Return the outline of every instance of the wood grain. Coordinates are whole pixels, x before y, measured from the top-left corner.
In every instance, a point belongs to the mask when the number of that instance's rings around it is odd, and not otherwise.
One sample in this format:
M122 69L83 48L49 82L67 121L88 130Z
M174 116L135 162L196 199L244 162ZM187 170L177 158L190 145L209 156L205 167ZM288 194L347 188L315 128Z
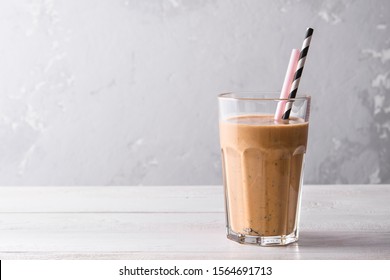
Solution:
M225 221L223 205L223 191L221 186L98 187L0 187L0 259L390 259L390 185L309 185L304 187L301 216L301 234L299 242L286 247L269 247L265 248L238 244L225 239Z

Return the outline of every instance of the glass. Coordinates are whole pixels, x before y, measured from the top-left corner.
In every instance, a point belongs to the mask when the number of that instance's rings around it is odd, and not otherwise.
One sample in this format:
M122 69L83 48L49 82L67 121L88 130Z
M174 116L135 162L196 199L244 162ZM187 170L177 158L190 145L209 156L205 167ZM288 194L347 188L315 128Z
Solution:
M307 145L309 118L310 96L298 96L293 99L278 99L279 93L267 93L246 92L242 93L228 93L219 95L219 121L225 198L227 237L239 243L252 244L264 246L271 245L286 245L298 240L298 227L301 191L302 187L304 158ZM288 103L292 104L289 120L274 120L274 115L279 102L283 104Z

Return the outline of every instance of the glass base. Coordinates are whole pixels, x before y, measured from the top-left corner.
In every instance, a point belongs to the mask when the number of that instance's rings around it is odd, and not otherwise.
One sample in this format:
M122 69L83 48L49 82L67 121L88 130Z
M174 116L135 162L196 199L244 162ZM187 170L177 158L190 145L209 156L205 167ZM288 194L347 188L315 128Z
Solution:
M245 244L263 246L282 246L290 244L294 242L298 241L298 234L297 230L296 230L292 233L288 235L274 236L258 236L248 235L236 233L228 228L227 233L227 238L234 241L243 244Z

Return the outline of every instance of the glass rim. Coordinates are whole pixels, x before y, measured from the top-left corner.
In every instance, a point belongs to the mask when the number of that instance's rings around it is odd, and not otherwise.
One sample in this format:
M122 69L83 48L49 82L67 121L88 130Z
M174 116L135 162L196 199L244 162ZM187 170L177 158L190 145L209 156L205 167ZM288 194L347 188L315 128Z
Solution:
M218 95L218 98L222 99L233 100L247 100L276 101L307 100L311 98L311 96L310 95L300 94L293 98L279 98L280 92L276 91L239 91L237 92L228 92L222 93Z

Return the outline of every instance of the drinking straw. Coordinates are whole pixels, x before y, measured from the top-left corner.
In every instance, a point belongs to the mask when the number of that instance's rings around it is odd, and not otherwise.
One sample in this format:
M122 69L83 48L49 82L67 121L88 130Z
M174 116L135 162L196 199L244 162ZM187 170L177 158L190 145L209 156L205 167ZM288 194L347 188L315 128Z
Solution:
M291 91L289 96L289 100L291 98L295 98L296 94L297 94L298 88L302 74L305 62L309 48L311 39L312 38L313 30L312 28L308 28L306 32L306 34L305 38L303 42L302 48L300 53L300 57L298 63L297 69L294 76L293 82L291 87ZM288 102L286 105L285 112L282 117L282 119L289 119L289 118L291 111L292 106L292 102Z
M287 99L289 95L294 75L297 65L300 53L301 52L297 49L293 49L291 53L291 54L285 77L283 85L280 96L280 99ZM277 121L281 119L285 109L286 100L283 100L278 102L277 108L275 113L274 118Z

